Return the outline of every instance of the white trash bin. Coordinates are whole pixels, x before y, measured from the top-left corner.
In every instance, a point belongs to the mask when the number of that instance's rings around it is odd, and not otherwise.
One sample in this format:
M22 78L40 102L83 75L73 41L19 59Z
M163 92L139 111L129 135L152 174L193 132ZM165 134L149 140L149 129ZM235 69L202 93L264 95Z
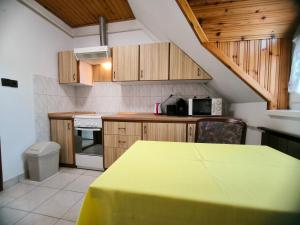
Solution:
M59 168L59 157L60 145L55 142L40 142L33 145L27 150L25 152L29 174L29 178L32 180L37 181L41 181L54 174L58 172Z

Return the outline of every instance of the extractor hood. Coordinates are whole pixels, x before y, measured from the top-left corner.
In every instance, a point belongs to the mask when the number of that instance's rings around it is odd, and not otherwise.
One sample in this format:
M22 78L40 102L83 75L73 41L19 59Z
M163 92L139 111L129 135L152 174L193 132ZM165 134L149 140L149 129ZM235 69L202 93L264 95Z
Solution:
M84 61L100 61L104 59L104 60L110 57L110 49L107 45L107 35L106 28L107 24L106 23L106 19L103 17L99 17L99 21L100 41L100 46L91 47L79 48L75 48L74 51L75 56L77 60Z
M97 60L110 57L110 50L108 46L98 46L94 47L78 48L76 48L74 49L74 53L77 60L84 61Z

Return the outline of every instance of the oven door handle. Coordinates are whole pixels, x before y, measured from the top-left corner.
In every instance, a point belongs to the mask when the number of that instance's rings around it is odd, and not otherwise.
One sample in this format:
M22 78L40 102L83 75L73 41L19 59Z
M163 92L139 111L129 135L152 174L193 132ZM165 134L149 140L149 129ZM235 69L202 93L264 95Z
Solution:
M100 128L89 128L75 127L75 130L86 131L99 131L102 129Z

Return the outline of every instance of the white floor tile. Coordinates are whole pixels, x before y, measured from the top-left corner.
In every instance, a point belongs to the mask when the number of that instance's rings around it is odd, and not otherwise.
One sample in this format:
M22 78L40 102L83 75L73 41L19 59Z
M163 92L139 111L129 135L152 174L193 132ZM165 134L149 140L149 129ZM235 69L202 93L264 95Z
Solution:
M51 217L36 214L30 213L32 214L29 214L17 223L15 224L18 225L53 225L57 223L58 221L58 219Z
M79 175L83 174L86 170L74 168L61 167L60 170L60 172L75 174L79 174Z
M74 225L77 223L73 222L72 222L64 220L59 220L58 223L54 224L57 225Z
M51 216L58 218L62 218L63 215L78 201L83 197L83 194L75 192L67 191L60 191L57 193L42 204L36 209L35 208L34 212L44 215Z
M63 217L63 219L64 219L76 222L77 218L79 215L81 207L83 203L83 197L82 199L78 201L75 205L70 208Z
M10 202L16 198L14 198L12 197L7 195L3 192L1 192L0 195L0 207L2 207L9 203Z
M49 198L50 197L55 194L58 190L44 187L36 187L35 189L21 197L7 204L7 207L9 207L26 211L31 211L34 209Z
M64 188L64 190L74 191L79 192L85 193L87 190L89 186L96 178L94 177L82 175L75 180Z
M88 176L97 177L99 176L104 172L91 170L87 170L82 174Z
M73 181L80 176L77 174L63 173L59 173L58 175L51 178L41 184L41 186L43 186L53 188L60 189L62 188Z
M35 188L35 186L22 183L17 183L17 184L11 187L3 192L4 194L13 198L17 198L20 197L25 194L29 192Z
M20 183L32 185L37 186L38 186L43 182L28 180L30 179L22 179L20 182Z
M2 207L4 208L0 208L0 225L12 225L19 221L20 220L27 215L27 213L23 211L8 208Z

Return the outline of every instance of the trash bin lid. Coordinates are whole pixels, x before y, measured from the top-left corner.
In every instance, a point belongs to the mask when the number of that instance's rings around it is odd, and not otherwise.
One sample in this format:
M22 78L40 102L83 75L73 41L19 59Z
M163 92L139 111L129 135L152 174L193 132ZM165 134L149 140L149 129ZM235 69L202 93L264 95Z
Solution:
M33 156L38 157L55 153L59 152L60 148L60 146L58 143L54 142L39 142L35 144L28 148L29 149L24 152L28 155L29 155Z

